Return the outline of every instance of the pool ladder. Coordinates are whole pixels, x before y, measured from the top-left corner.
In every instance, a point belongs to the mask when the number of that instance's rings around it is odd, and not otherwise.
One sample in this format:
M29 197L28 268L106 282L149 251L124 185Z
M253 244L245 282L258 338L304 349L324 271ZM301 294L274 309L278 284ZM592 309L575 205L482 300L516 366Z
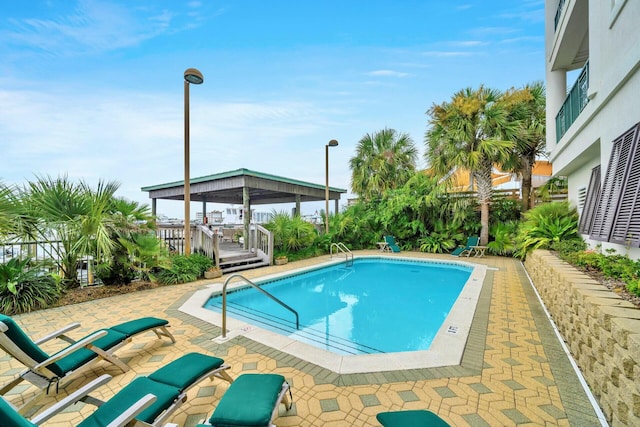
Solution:
M241 278L245 282L259 291L294 314L296 318L296 329L299 330L299 316L297 312L289 306L262 288L240 274L233 274L225 280L222 291L222 338L226 338L226 334L227 330L226 325L226 316L227 306L226 302L227 286L233 278Z
M340 242L336 243L332 243L330 247L330 256L333 257L333 252L334 246L336 249L336 253L341 252L345 254L346 264L346 266L352 266L353 264L353 253L348 249L344 243Z

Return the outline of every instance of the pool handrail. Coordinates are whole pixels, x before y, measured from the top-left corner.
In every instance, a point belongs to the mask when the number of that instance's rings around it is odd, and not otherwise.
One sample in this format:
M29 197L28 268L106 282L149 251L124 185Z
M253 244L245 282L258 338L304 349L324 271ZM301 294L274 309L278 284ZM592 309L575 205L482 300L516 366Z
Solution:
M354 258L353 254L346 245L342 242L338 242L336 243L332 243L330 247L330 255L332 258L333 254L333 248L336 247L336 254L339 252L343 252L345 255L346 263L348 267L349 261L349 257L351 260L351 264L353 264L353 258Z
M241 278L248 284L264 294L294 314L296 318L296 329L299 330L299 316L296 310L293 309L285 303L248 279L239 273L235 273L228 277L225 281L222 290L222 338L226 338L226 291L228 283L234 278Z

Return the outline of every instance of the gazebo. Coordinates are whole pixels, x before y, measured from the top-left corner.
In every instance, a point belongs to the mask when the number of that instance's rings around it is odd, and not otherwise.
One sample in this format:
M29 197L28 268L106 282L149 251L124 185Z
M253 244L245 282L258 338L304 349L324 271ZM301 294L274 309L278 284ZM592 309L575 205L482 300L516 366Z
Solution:
M326 200L326 186L264 173L242 168L235 170L190 179L190 201L202 201L202 213L206 216L206 202L228 204L241 204L245 212L251 212L251 206L265 204L296 203L296 212L300 213L300 203L305 202ZM156 215L157 200L184 200L184 180L174 182L142 187L142 191L148 192L151 203L152 213ZM335 201L335 212L338 212L338 205L341 194L346 193L347 190L329 186L328 199ZM251 215L243 215L244 235L248 235Z

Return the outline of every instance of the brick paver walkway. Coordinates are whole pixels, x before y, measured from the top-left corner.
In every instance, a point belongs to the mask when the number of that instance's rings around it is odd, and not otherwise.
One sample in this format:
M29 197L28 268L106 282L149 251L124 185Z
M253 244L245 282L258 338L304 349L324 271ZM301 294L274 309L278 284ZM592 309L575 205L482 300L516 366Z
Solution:
M219 328L180 312L177 308L207 281L173 286L22 315L14 317L32 337L40 337L73 321L82 322L82 329L75 332L77 337L99 328L142 316L154 316L168 319L178 343L172 344L158 340L151 332L140 336L116 353L133 369L125 374L101 360L61 387L59 394L41 400L42 405L47 406L105 372L115 377L95 394L106 400L138 375L145 375L188 352L202 352L222 357L231 367L233 377L245 372L275 372L284 375L292 385L294 408L276 419L277 426L378 426L374 416L381 411L425 408L433 411L454 426L595 426L600 425L545 316L520 262L509 258L487 257L468 261L486 264L491 268L486 279L463 360L459 366L366 374L340 375L242 337L236 338L220 346L211 340L220 334ZM182 426L192 426L212 411L228 386L224 381L205 382L190 391L188 401L168 420ZM77 404L48 422L47 426L72 427L95 409L91 405ZM0 385L8 382L20 371L21 365L0 351ZM245 273L250 278L325 261L327 256L281 266L258 269ZM33 394L35 387L21 386L6 398L16 405ZM439 257L402 252L402 256ZM453 259L448 254L438 258ZM368 255L380 252L362 251Z

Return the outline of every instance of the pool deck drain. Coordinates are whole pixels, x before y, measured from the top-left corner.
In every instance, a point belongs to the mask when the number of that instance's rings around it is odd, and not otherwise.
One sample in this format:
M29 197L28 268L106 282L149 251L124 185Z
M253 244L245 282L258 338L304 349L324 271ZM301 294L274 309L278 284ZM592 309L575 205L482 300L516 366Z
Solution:
M214 343L213 338L220 335L220 328L178 309L209 281L167 287L21 315L15 317L31 337L40 337L71 322L81 321L82 327L75 336L137 317L154 316L168 319L178 342L174 345L162 344L151 334L142 335L116 353L132 368L124 374L103 362L96 363L62 386L58 395L45 397L40 403L46 407L101 374L110 373L114 378L96 392L97 397L107 399L138 376L147 374L188 352L195 351L217 355L230 364L233 377L245 372L273 372L283 374L292 385L294 409L276 419L277 426L379 426L374 416L379 412L404 409L431 409L454 426L505 426L526 425L595 426L599 423L530 285L520 262L513 259L489 256L472 262L488 266L487 275L490 285L483 288L462 360L459 365L434 368L392 370L374 373L340 374L242 336L233 338L222 344ZM211 413L227 388L226 382L204 382L190 391L187 402L168 420L181 426L191 427ZM94 410L91 405L77 404L45 424L55 427L73 427ZM249 279L325 262L327 257L313 259L244 272ZM0 352L0 384L5 384L20 371L21 365ZM18 393L5 397L16 405L35 392L35 387L26 387ZM399 255L450 261L452 256L403 252ZM363 251L355 253L377 255L378 251Z

